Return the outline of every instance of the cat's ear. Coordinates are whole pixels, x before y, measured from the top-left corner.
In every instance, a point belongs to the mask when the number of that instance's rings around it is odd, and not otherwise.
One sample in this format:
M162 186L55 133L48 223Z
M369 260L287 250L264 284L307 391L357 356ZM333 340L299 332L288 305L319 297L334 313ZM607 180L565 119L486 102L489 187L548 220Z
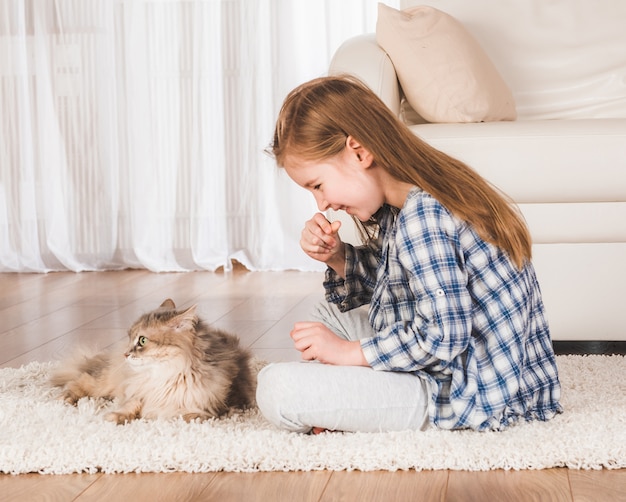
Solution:
M169 321L169 325L171 329L178 330L189 330L193 328L198 320L196 312L197 305L193 305L193 306L185 310L177 315Z
M175 304L173 300L168 298L169 299L164 300L162 304L161 304L159 308L170 309L174 309L176 308Z

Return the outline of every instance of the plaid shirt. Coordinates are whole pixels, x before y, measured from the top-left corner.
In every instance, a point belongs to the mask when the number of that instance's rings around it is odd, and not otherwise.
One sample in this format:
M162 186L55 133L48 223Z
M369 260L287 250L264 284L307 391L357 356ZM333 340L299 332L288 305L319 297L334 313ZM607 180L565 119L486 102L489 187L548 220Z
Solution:
M428 379L432 393L429 413L432 424L443 429L471 428L477 430L501 429L521 418L546 420L561 412L558 374L539 286L531 263L527 263L520 272L505 252L481 239L471 226L453 216L432 196L416 188L412 189L400 213L385 205L377 214L380 225L379 239L368 246L354 247L346 243L346 260L345 281L329 268L324 283L327 299L344 312L369 302L369 319L377 336L361 340L362 351L372 368L379 370L414 372Z

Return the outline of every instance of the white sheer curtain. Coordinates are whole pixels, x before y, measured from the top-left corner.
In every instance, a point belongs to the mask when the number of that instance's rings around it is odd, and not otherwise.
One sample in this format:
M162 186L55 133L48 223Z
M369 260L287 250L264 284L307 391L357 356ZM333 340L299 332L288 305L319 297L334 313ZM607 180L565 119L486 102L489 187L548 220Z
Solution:
M275 116L286 93L297 84L325 73L334 50L349 36L375 30L376 0L11 0L0 0L0 271L100 270L133 267L155 271L214 270L236 259L252 269L286 269L317 270L321 268L301 252L298 243L301 225L316 210L313 199L293 184L263 151L271 139Z

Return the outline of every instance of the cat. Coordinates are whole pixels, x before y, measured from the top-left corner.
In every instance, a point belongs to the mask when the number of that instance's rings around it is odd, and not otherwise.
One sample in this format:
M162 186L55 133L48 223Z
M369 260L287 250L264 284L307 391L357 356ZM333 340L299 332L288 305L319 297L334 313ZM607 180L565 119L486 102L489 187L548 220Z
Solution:
M62 397L66 403L74 405L83 397L102 398L119 401L119 408L105 415L105 419L120 424L141 418L150 419L171 419L179 416L188 422L198 419L203 420L224 415L233 409L245 409L255 405L256 375L251 366L252 354L241 346L237 336L211 327L198 318L195 306L179 311L171 299L167 299L155 310L142 315L128 330L129 340L125 351L121 346L92 355L79 351L50 375L51 385L62 388Z

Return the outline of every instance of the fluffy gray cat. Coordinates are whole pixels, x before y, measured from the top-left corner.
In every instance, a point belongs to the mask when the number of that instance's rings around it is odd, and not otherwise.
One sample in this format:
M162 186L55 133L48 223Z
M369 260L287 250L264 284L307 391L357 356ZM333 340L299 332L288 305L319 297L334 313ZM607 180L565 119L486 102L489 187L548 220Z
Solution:
M130 327L128 344L91 355L81 351L60 366L50 377L51 384L62 388L62 397L68 403L74 405L83 397L117 399L120 407L104 416L108 420L120 424L139 418L153 419L160 418L168 419L180 416L186 421L222 416L234 408L247 408L255 404L256 375L251 366L251 353L240 345L238 337L211 327L198 318L195 306L182 310L177 310L173 301L168 299L157 309L142 316Z

